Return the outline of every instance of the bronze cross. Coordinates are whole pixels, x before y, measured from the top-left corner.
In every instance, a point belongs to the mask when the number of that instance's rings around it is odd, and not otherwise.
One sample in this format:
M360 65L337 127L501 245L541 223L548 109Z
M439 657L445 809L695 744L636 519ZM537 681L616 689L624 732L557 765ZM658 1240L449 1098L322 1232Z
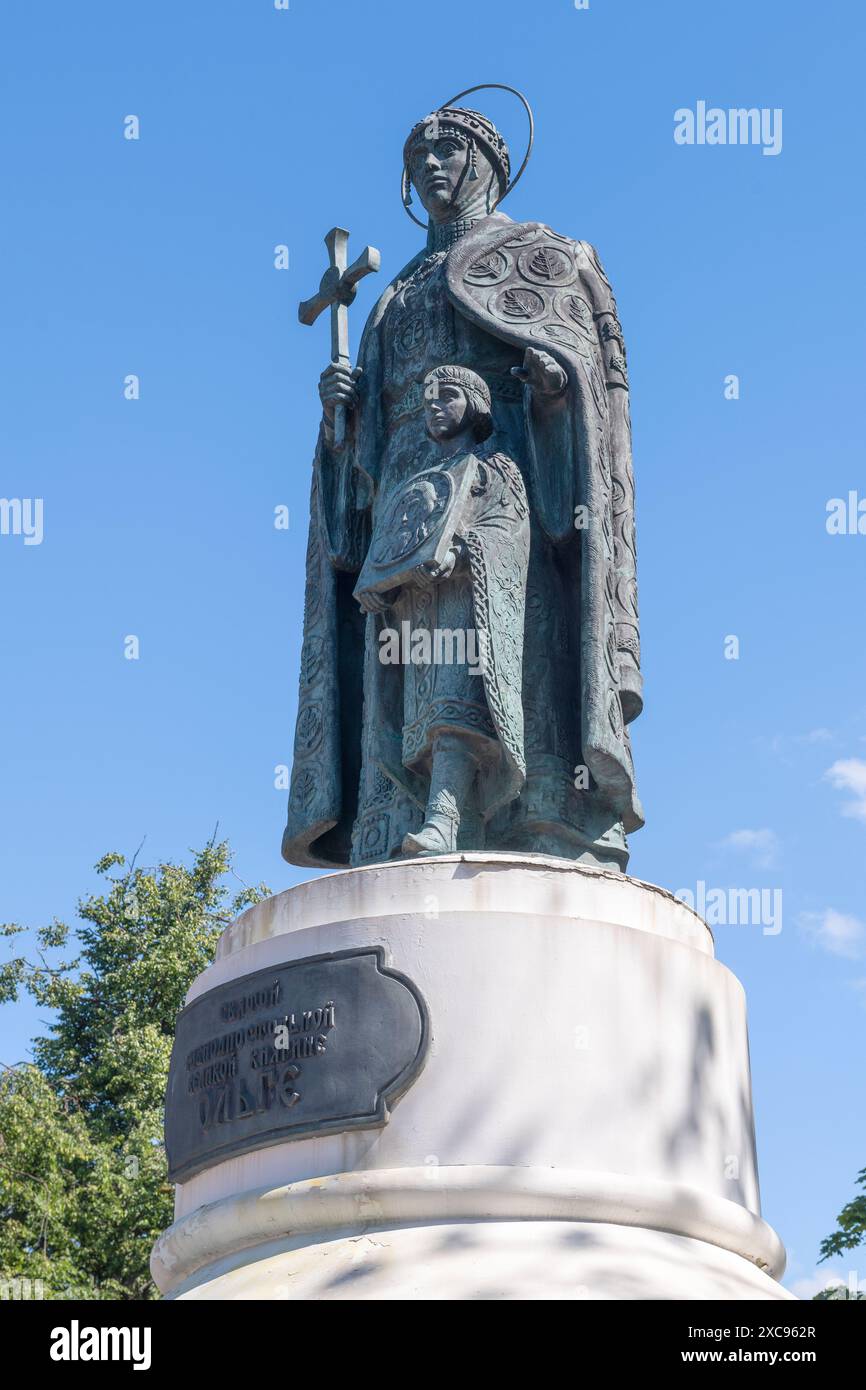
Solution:
M329 254L330 265L322 277L318 292L311 298L299 304L298 315L301 323L311 325L325 308L331 309L331 359L333 363L350 368L348 330L348 307L354 300L357 290L357 282L366 275L379 270L381 261L380 251L368 245L352 265L347 268L347 247L349 235L347 230L335 226L324 238ZM337 405L334 419L334 445L339 448L345 439L345 407Z

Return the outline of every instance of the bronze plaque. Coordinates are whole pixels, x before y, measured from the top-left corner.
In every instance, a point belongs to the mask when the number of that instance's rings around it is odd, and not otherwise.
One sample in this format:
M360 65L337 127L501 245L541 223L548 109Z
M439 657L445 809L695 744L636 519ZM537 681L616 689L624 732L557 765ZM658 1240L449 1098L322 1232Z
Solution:
M305 958L254 972L216 987L190 1003L179 1015L168 1080L165 1127L170 1181L181 1181L222 1160L287 1140L386 1124L391 1107L417 1076L425 1059L430 1032L425 1000L408 977L386 966L383 947L375 946Z

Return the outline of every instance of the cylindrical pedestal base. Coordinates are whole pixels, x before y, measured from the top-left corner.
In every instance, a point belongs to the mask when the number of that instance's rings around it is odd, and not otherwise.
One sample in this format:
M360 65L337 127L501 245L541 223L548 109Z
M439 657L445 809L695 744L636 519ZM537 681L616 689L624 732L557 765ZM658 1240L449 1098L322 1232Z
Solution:
M739 982L715 960L706 924L670 894L628 877L538 856L466 854L347 871L310 881L248 910L223 936L216 961L193 985L188 1000L257 970L373 945L419 991L429 1014L429 1049L423 1066L381 1126L282 1140L208 1166L177 1187L176 1222L158 1241L152 1260L153 1275L166 1296L183 1298L402 1299L768 1299L790 1297L775 1280L785 1266L782 1245L759 1215L744 998ZM338 1066L337 1046L326 1065Z

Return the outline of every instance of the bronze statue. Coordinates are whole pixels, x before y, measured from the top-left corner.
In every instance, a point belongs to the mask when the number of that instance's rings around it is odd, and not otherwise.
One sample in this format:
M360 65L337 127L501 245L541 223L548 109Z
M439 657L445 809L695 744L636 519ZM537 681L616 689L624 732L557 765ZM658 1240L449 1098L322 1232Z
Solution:
M414 126L404 148L403 196L409 213L414 188L429 217L426 245L387 287L367 321L354 370L349 363L345 315L359 277L378 267L378 253L369 247L347 271L345 231L329 233L332 264L316 297L300 307L305 322L330 305L334 330L331 363L319 380L323 417L313 470L304 633L294 764L283 853L290 862L331 868L470 848L543 853L624 870L628 856L625 834L643 824L627 729L642 707L635 569L634 502L625 346L614 297L594 249L534 222L514 223L497 208L512 185L509 149L489 119L453 100ZM398 634L404 649L395 661L389 634Z

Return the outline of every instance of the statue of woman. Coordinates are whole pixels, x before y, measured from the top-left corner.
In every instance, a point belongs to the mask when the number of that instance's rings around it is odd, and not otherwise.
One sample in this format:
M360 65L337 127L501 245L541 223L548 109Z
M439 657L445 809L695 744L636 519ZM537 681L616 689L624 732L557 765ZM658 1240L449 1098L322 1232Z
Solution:
M324 867L370 864L405 854L481 849L553 854L592 865L624 869L628 858L625 834L643 824L627 728L642 708L634 545L634 500L624 339L612 293L594 249L536 223L514 223L496 207L509 188L510 154L496 127L479 112L447 105L414 126L404 148L405 199L414 187L429 217L427 244L386 288L367 321L354 371L332 363L319 380L323 417L314 464L300 691L284 856L291 863ZM459 478L474 474L447 551L389 591L365 583L382 533L411 520L406 507L389 523L408 483L441 470L450 451L475 458ZM408 620L412 627L486 632L483 680L458 663L389 664L380 660L383 623L397 629ZM465 393L455 409L431 410L430 384ZM480 484L503 509L499 524L470 489ZM346 412L344 440L335 443L336 407ZM432 544L426 522L420 525L424 554ZM423 487L404 500L423 509Z

